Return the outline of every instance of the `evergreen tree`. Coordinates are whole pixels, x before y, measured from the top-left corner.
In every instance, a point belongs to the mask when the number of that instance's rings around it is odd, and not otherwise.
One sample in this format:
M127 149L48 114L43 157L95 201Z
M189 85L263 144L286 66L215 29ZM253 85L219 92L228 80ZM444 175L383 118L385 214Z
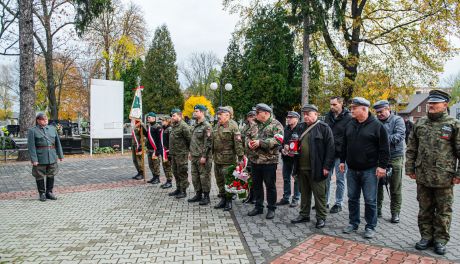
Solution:
M144 112L153 111L159 113L169 113L172 108L178 108L182 109L184 104L184 97L180 88L178 80L178 71L176 63L176 53L168 30L166 25L162 25L156 29L152 43L150 46L144 62L144 68L141 75L141 83L144 87L143 96L143 106Z
M133 89L137 87L137 81L140 76L141 72L143 68L143 63L142 59L132 60L131 62L128 68L127 68L121 72L121 79L124 83L124 120L128 122L130 110L133 100L134 93Z

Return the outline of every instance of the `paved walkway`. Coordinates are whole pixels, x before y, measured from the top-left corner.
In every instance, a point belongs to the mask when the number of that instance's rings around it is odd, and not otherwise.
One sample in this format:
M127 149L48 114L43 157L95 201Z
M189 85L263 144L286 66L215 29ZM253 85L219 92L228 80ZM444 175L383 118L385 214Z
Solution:
M246 215L253 206L235 202L233 214L196 205L191 206L184 200L179 201L168 196L166 191L154 186L129 179L136 173L129 156L96 159L68 159L61 164L60 174L56 179L59 201L38 202L34 181L30 173L30 165L26 163L0 165L0 261L24 263L121 263L129 262L148 263L259 263L275 261L305 262L299 255L312 257L310 248L329 239L332 246L319 250L324 253L331 249L336 241L347 241L365 248L369 258L385 253L388 261L396 250L405 256L399 263L416 263L413 258L426 263L435 263L435 259L460 262L460 220L458 214L454 214L451 232L452 237L448 247L448 253L441 258L430 251L418 252L412 247L419 238L416 222L417 206L415 198L415 183L408 179L404 179L404 195L402 219L400 224L389 224L389 211L385 209L383 219L379 220L376 239L368 241L362 238L363 230L351 235L342 235L341 230L348 221L347 207L341 213L328 216L326 229L317 230L312 223L293 225L289 221L297 215L299 208L279 207L274 220L266 220L263 214L252 218ZM281 193L282 181L279 173L277 182L279 195ZM215 187L213 182L212 203L217 203ZM454 212L460 211L460 204L457 200L454 204ZM460 190L457 186L455 193L459 198ZM190 187L188 197L194 193ZM387 199L384 208L389 208ZM321 263L329 263L323 258Z

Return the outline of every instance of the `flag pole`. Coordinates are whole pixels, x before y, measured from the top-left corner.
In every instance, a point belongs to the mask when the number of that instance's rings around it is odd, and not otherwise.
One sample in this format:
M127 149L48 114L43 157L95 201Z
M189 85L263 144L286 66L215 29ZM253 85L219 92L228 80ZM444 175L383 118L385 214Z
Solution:
M142 153L141 161L142 165L142 169L143 175L144 183L146 183L146 179L145 164L145 151L143 131L143 125L142 120L141 118L140 131L140 141Z

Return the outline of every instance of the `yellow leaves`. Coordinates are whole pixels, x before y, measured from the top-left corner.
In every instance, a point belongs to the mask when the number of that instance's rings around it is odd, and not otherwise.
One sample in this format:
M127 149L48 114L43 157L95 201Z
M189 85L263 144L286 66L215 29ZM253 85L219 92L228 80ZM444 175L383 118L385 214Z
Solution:
M214 109L210 100L203 96L191 96L185 101L184 106L183 115L192 118L193 113L194 109L194 105L201 104L207 107L208 111L208 114L212 116L215 114Z

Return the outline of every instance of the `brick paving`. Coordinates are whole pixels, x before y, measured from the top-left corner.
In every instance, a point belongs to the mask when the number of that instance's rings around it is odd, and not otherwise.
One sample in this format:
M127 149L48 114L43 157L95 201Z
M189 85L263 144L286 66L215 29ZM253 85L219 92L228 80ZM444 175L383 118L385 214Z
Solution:
M279 207L274 220L266 220L264 215L249 218L246 213L253 208L236 200L232 214L197 205L189 206L185 200L177 201L167 196L167 192L149 184L143 186L143 182L129 179L136 173L129 155L116 157L68 159L61 163L59 174L56 178L56 191L60 199L56 201L38 202L34 180L30 174L31 166L27 163L0 164L0 261L34 263L111 263L118 262L237 263L265 263L275 260L309 241L319 235L343 239L366 246L381 249L385 252L397 250L409 255L433 257L460 263L460 230L459 215L454 213L447 255L440 257L428 250L424 252L417 251L412 247L419 238L416 218L418 207L415 197L415 183L405 177L403 183L403 210L400 224L390 224L388 197L384 203L384 218L379 220L376 238L370 241L362 238L363 224L356 234L345 235L340 231L348 222L348 213L346 203L341 213L328 216L326 228L318 231L314 226L314 211L311 215L312 223L294 225L289 221L297 216L299 208ZM279 170L277 183L279 199L282 193L282 177ZM213 179L212 204L217 202L215 184ZM460 212L460 203L455 200L453 211ZM454 193L459 197L460 192L457 186ZM193 193L193 187L188 190L189 198ZM429 264L428 258L421 258ZM332 183L333 197L335 187Z
M263 263L271 260L286 250L295 246L314 234L321 234L353 240L362 243L375 245L449 260L460 263L460 214L456 213L460 211L460 186L455 187L455 199L453 209L453 217L451 229L451 239L447 246L448 250L445 256L436 255L432 250L418 251L413 247L420 238L417 223L418 205L416 198L415 182L404 176L403 183L403 200L401 216L401 222L393 225L390 221L389 201L388 196L385 192L383 218L379 218L375 238L371 240L364 239L362 236L364 232L364 207L363 200L361 206L361 223L359 231L353 234L343 234L342 230L348 223L348 217L347 198L345 197L343 211L337 214L329 214L326 223L326 227L320 230L315 228L316 219L314 210L311 211L311 223L291 224L290 220L297 216L299 208L291 208L287 206L278 206L274 220L265 220L265 214L252 217L247 216L248 212L253 209L253 205L243 204L237 201L234 211L240 229L256 263ZM277 179L278 201L282 196L282 177L279 165L278 167ZM335 183L331 182L331 201L335 201Z
M320 235L314 235L302 243L271 262L272 264L293 263L315 263L330 264L334 263L341 264L353 263L358 264L365 264L369 263L373 264L386 263L390 264L407 263L416 264L421 263L445 264L454 263L449 261L431 258L405 252L365 244L339 238L330 236Z

